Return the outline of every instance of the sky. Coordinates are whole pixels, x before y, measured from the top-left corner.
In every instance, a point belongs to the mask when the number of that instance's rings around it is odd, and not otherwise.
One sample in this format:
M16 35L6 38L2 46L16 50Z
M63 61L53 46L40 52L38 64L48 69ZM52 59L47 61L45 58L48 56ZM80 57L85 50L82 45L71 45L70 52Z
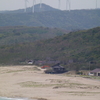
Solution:
M100 8L100 0L74 0L69 0L70 2L70 8L71 10L78 9L93 9ZM25 8L25 0L0 0L0 11L9 10L14 10L21 9ZM44 3L51 6L55 8L58 8L59 6L59 0L42 0L42 3ZM60 9L62 10L66 10L66 0L60 0ZM31 7L33 3L33 0L28 0L27 5L27 7ZM40 4L40 0L35 0L37 5L39 2ZM69 9L69 6L67 6L67 9ZM97 1L97 5L96 2L96 1Z

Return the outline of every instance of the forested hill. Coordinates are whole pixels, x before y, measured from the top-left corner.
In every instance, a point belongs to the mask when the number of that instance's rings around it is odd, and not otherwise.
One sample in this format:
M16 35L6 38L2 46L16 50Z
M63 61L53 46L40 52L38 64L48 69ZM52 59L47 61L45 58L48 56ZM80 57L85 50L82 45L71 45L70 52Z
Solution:
M66 68L71 69L88 69L89 67L89 62L91 65L91 69L98 67L100 67L100 27L96 27L98 28L95 28L88 30L73 32L71 32L62 36L58 36L52 39L45 40L34 43L26 43L28 44L23 43L18 45L6 46L1 46L0 49L0 63L3 64L11 64L15 63L20 64L21 62L25 62L26 60L30 60L30 59L34 61L47 61L47 58L49 58L49 61L56 60L56 61L60 61ZM91 62L93 63L90 63Z
M97 9L93 10L73 10L69 12L70 11L49 11L43 12L27 13L0 13L0 26L17 26L21 25L28 26L39 26L57 28L61 28L70 30L74 29L72 30L83 29L87 29L100 26L100 9Z
M12 26L7 27L0 27L0 46L4 45L8 45L22 43L27 43L36 41L45 39L54 38L54 37L62 35L67 33L70 31L61 30L63 29L52 28L38 27L34 27L20 26Z

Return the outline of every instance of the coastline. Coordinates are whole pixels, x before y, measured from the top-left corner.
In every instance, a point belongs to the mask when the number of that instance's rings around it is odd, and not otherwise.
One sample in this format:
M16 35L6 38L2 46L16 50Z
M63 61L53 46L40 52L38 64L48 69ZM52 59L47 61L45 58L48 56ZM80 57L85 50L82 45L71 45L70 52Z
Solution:
M14 98L2 97L0 95L0 100L30 100L26 98Z

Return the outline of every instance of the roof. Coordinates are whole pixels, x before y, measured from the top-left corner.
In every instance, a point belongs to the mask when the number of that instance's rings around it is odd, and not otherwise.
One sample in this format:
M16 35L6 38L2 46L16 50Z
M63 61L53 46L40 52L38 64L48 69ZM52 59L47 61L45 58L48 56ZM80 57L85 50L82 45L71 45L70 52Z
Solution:
M59 66L56 65L51 67L54 68L65 68L63 66L57 65Z
M49 68L50 66L45 65L40 68Z
M100 72L100 68L97 68L95 69L90 72L97 73L95 72Z

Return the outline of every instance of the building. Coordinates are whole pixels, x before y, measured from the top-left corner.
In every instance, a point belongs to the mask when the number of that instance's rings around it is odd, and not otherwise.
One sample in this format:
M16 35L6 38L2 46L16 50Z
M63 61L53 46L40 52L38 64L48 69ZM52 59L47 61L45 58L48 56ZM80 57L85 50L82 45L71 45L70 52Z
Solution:
M100 68L97 68L89 72L89 75L92 76L100 76Z
M51 67L47 65L45 65L41 67L42 69L49 68Z
M44 72L46 73L57 74L67 72L65 68L62 66L58 64L57 64L53 66L52 66L48 69Z
M29 65L32 65L33 63L32 59L31 61L30 59L28 62Z

